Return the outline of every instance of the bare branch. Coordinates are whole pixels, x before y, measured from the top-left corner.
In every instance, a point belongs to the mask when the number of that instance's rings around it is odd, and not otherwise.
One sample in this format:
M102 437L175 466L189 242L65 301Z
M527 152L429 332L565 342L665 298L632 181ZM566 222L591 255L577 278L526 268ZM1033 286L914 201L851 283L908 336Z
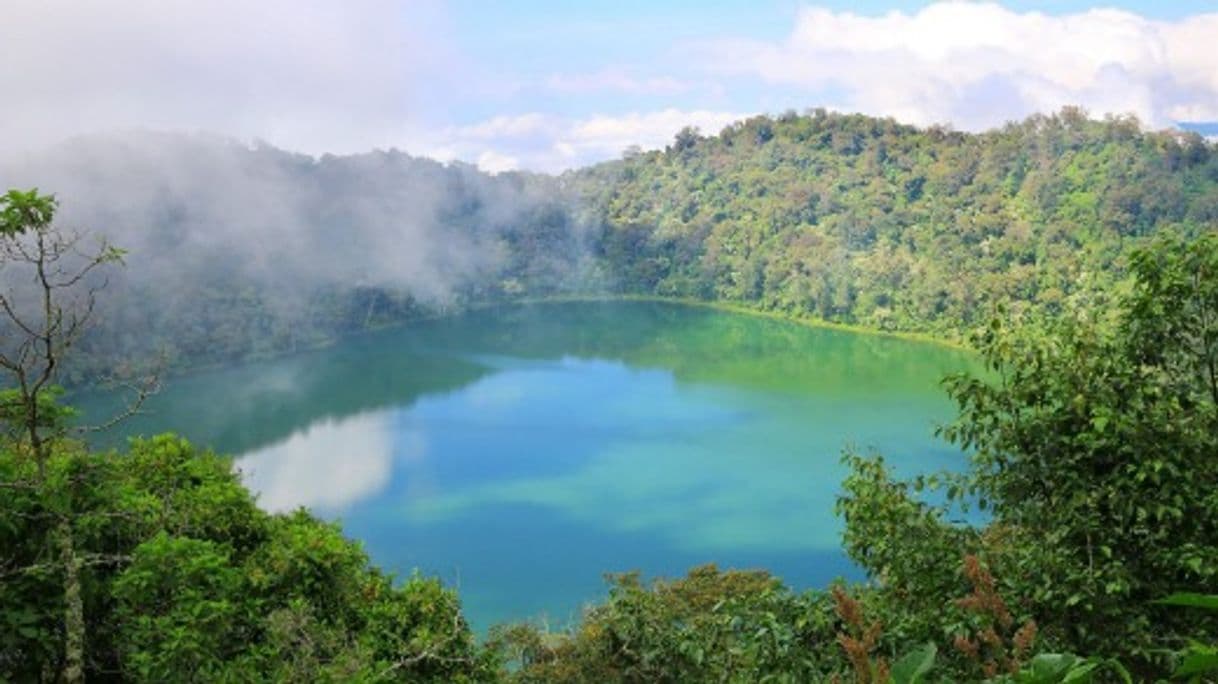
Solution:
M69 288L74 286L81 282L91 273L99 267L109 263L109 261L102 256L98 256L89 261L86 265L74 274L67 276L66 280L52 282L51 286L55 288Z
M131 562L132 556L125 554L81 554L85 557L78 559L82 567L95 566L117 565ZM34 564L7 570L0 572L0 577L5 577L47 571L56 571L62 569L62 561L57 560L49 562Z
M9 297L0 294L0 308L3 308L5 314L11 322L15 324L24 333L29 336L36 337L40 336L16 313L12 306Z
M129 401L124 409L106 421L98 425L80 426L76 428L77 434L87 434L105 431L135 416L143 413L142 408L146 400L160 391L159 372L147 377L140 384L130 383L122 383L125 387L133 393L133 398Z
M426 661L435 661L445 663L468 663L470 658L463 656L452 657L439 655L442 650L465 633L463 628L460 610L454 610L451 630L447 637L412 655L400 658L379 673L375 679L380 680L388 678L395 671Z

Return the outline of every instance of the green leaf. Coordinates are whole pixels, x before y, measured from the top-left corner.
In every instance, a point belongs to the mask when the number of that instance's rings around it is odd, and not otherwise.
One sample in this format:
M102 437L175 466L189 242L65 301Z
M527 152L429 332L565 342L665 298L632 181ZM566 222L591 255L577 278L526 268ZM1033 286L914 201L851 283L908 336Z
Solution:
M891 676L894 684L916 684L923 681L926 674L932 669L937 652L936 646L932 643L928 643L922 647L908 653L897 661L891 669Z
M1068 684L1072 682L1085 682L1090 681L1091 674L1098 666L1099 662L1088 662L1071 667L1065 674L1060 681L1064 684Z
M1155 602L1159 604L1200 608L1208 610L1218 610L1218 595L1207 595L1198 593L1186 592L1179 592L1162 599Z
M1076 656L1069 654L1047 653L1035 656L1030 663L1028 677L1021 678L1021 681L1034 682L1058 682L1080 661Z
M1186 655L1179 666L1173 674L1173 677L1178 678L1209 673L1218 673L1218 653L1212 652L1194 652Z

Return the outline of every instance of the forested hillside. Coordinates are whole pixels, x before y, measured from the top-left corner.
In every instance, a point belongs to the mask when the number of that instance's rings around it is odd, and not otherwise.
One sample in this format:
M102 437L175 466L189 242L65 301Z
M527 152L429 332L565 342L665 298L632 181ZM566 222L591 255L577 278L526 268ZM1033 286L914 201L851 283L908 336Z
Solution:
M1218 684L1218 0L717 0L707 1L269 0L0 0L0 684Z
M1166 676L1204 683L1218 673L1217 618L1218 605L1218 315L1218 233L1195 239L1163 238L1129 255L1132 284L1108 312L1073 312L1045 322L1013 327L1001 316L972 340L992 373L950 376L945 385L959 412L942 435L972 456L966 470L897 480L882 457L846 453L847 476L837 502L846 553L869 575L867 583L796 593L768 573L695 568L685 579L644 582L635 573L613 577L606 602L586 608L578 625L556 632L531 624L502 626L480 644L461 614L457 594L419 576L397 581L372 566L360 547L305 511L267 515L241 483L233 463L169 435L131 442L126 453L94 450L79 440L72 409L60 403L55 372L93 316L94 278L112 268L121 254L104 242L91 251L54 223L55 201L33 192L12 191L0 198L0 266L38 277L21 279L35 306L4 295L0 352L0 550L0 677L7 681L254 681L755 682L854 681L865 684L1157 681ZM971 524L955 519L959 506L986 509L990 519ZM928 486L945 495L934 505L919 494Z
M583 210L605 226L599 250L622 291L740 302L763 308L887 330L920 331L955 337L986 317L995 303L1056 313L1072 301L1085 303L1107 295L1126 278L1125 254L1148 235L1167 232L1195 235L1218 222L1218 150L1196 134L1145 132L1134 119L1090 120L1080 110L1068 109L1054 116L1036 116L981 135L905 126L890 120L817 111L805 116L754 117L707 138L688 128L664 151L638 153L563 177L579 196Z
M105 234L141 266L112 275L96 330L84 343L65 381L86 381L104 370L157 357L176 369L321 345L346 332L451 310L474 303L559 295L631 293L719 301L882 330L920 332L960 340L998 304L1055 314L1072 303L1096 308L1127 280L1124 255L1154 233L1196 235L1218 222L1218 150L1195 134L1145 132L1134 119L1092 120L1073 109L978 135L900 125L890 120L822 112L753 117L708 138L686 129L664 151L628 152L624 158L555 177L523 173L487 174L460 162L447 165L393 151L317 158L200 135L138 133L70 141L46 153L0 166L0 184L60 193L64 223Z

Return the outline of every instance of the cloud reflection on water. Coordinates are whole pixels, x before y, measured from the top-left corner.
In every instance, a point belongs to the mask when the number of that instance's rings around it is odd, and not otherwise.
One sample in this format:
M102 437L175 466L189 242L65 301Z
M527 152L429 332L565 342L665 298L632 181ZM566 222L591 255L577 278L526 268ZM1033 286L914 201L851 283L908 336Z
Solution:
M948 466L959 458L946 449L907 453L910 434L930 434L925 414L894 409L879 398L794 396L712 384L677 382L670 371L634 369L620 362L566 358L552 362L499 363L499 370L456 391L425 395L408 407L319 422L274 445L243 456L239 463L264 508L283 511L301 505L420 527L460 521L473 525L490 511L521 504L541 506L563 520L581 524L592 534L645 533L662 539L673 549L704 554L737 551L826 551L840 548L840 523L832 512L844 471L836 457L848 441L866 435L899 463L903 454L929 467ZM875 413L888 416L878 429Z
M392 480L395 433L391 411L377 411L338 420L325 420L310 425L290 435L287 439L243 455L236 463L247 485L258 494L260 507L278 513L305 506L327 511L342 510L381 491ZM420 441L417 447L421 455L424 446Z
M444 454L448 463L461 452L482 454L476 477L469 470L429 496L406 496L382 503L376 515L424 526L477 518L487 512L520 504L542 506L560 519L582 524L589 533L642 533L663 539L671 548L690 552L828 550L839 548L838 523L831 512L842 473L837 458L845 434L852 430L853 405L702 383L678 382L671 371L633 368L619 362L566 357L555 362L498 363L502 370L452 394L424 399L408 412L416 428L448 431L434 436L437 444L450 444L452 430L464 432L463 443ZM487 478L487 457L512 461L512 468ZM496 447L478 432L494 433L507 440ZM509 443L522 441L541 451L517 450ZM820 430L801 418L820 414L814 425L832 427ZM522 436L522 431L545 435L537 441ZM537 458L564 468L541 466Z
M307 504L326 520L340 518L347 534L362 541L377 564L403 574L417 567L459 585L476 625L543 612L567 614L601 593L601 572L636 568L650 575L679 573L693 564L714 561L734 567L770 567L799 586L817 586L852 568L841 552L833 506L843 476L837 456L847 442L878 449L904 474L959 466L963 455L932 439L930 427L953 409L936 384L943 373L970 367L970 359L952 350L669 305L630 303L579 304L500 308L352 338L326 351L182 378L157 399L157 411L127 434L150 434L177 425L190 425L190 439L236 455L263 508L280 511Z

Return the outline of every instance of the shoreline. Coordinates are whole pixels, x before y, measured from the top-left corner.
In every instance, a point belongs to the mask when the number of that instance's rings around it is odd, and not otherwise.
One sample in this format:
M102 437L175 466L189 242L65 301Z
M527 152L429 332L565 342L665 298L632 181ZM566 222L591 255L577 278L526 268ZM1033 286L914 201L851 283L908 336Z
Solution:
M507 302L471 305L468 310L484 310L498 306L529 305L554 303L605 302L652 302L708 309L721 312L756 317L785 322L812 328L884 337L929 344L961 351L971 352L976 351L964 342L926 333L882 330L862 325L835 322L808 315L797 315L754 307L738 303L656 295L625 294L560 295L544 297L528 297Z
M861 325L834 322L807 315L802 316L754 307L738 303L656 295L632 294L571 294L521 298L509 300L469 303L459 308L378 324L347 332L290 350L256 352L236 359L187 365L176 369L167 367L160 380L184 377L304 354L321 351L341 343L345 339L406 327L415 323L441 320L475 311L484 311L502 307L571 303L620 302L648 302L707 309L725 313L763 318L811 328L890 338L933 345L958 351L971 352L975 351L965 343L925 333L881 330ZM66 395L88 394L95 391L108 391L101 383L68 386Z

